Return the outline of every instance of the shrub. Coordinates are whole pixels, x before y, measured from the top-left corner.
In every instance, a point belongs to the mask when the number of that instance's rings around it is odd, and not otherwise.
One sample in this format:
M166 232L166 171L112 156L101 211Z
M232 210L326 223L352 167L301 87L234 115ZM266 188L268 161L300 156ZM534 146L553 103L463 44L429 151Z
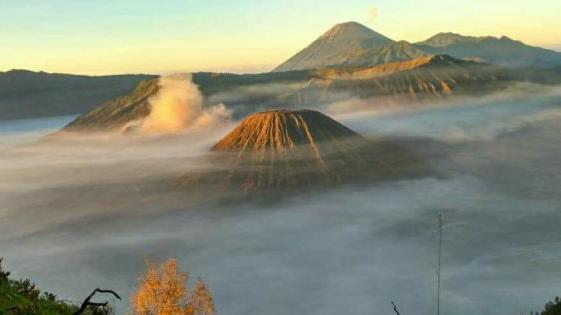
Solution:
M187 287L189 276L187 272L181 272L178 268L176 259L170 259L160 265L147 261L147 272L139 279L137 291L131 295L131 307L133 315L213 315L216 313L211 294L204 282L199 279L192 291Z

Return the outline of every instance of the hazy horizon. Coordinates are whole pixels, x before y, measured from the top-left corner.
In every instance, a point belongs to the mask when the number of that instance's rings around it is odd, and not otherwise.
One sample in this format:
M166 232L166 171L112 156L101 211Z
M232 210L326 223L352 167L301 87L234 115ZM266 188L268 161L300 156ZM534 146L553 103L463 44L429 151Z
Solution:
M393 39L414 42L424 40L440 32L451 32L472 36L506 36L540 47L560 47L561 37L557 31L561 26L557 13L561 11L561 3L550 0L537 1L529 5L524 1L461 1L443 10L440 1L410 2L352 0L344 2L324 2L320 7L312 1L279 0L263 2L248 0L233 3L225 1L205 2L171 0L160 2L122 0L103 3L80 2L61 0L45 2L35 0L26 2L5 1L0 4L0 10L3 14L0 27L4 30L0 64L0 72L14 69L91 75L133 73L167 74L178 72L211 71L247 73L269 71L317 38L335 24L350 21L357 21ZM478 23L471 23L475 15Z

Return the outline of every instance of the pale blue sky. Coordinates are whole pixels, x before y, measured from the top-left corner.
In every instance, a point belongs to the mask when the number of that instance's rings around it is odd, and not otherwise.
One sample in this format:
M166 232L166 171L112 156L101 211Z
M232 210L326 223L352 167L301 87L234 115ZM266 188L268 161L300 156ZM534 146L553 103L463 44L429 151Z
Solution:
M339 1L275 0L83 0L0 0L0 71L16 68L51 71L94 74L143 72L160 73L198 70L265 71L289 57L336 23L354 20L362 23L391 38L412 41L422 40L442 31L450 31L470 35L506 35L535 45L552 46L561 44L561 0L462 0L448 1L426 0L351 0ZM368 14L373 7L377 8L379 18L372 20Z

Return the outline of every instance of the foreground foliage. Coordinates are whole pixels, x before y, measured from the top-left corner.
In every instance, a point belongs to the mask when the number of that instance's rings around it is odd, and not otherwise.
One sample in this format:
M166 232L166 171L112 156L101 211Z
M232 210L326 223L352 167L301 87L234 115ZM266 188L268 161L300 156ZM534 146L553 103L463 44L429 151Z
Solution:
M544 306L544 309L538 312L533 312L530 314L535 315L561 315L561 301L560 297L554 297L556 298L552 301L547 302Z
M72 315L78 310L78 306L58 299L54 294L47 292L41 292L31 280L27 279L14 280L10 278L10 273L2 268L2 258L0 258L0 315ZM105 315L112 314L110 307L102 307L88 310L82 314L93 315Z
M203 281L199 279L192 290L188 288L187 284L189 276L188 273L179 271L176 259L171 259L166 262L161 264L156 264L152 262L147 262L147 271L139 280L137 291L131 295L131 307L133 315L213 315L216 313L211 294Z

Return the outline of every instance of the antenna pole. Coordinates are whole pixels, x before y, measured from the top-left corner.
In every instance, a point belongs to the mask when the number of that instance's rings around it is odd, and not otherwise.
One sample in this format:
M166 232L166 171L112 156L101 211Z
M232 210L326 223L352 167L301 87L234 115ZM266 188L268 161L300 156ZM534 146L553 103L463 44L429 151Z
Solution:
M438 253L437 274L437 315L440 315L440 306L441 274L441 267L442 245L442 226L443 224L442 213L439 213L438 220L439 241L438 242Z

